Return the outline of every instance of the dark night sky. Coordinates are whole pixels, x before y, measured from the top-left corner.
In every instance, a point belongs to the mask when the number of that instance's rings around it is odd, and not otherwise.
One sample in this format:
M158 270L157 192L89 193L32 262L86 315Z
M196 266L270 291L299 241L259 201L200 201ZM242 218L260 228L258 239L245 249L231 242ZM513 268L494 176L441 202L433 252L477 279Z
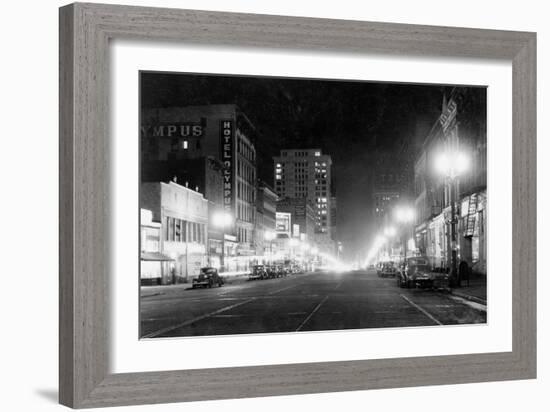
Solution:
M423 138L441 112L443 93L449 94L452 87L348 81L311 80L267 77L248 77L184 74L142 73L141 95L143 107L159 107L236 103L257 127L259 138L257 142L259 177L271 185L273 181L273 164L271 158L283 148L320 148L333 159L333 192L337 197L338 206L337 217L339 237L345 242L345 250L352 256L357 252L364 253L370 235L369 231L373 164L379 154L395 152L408 140L412 146Z

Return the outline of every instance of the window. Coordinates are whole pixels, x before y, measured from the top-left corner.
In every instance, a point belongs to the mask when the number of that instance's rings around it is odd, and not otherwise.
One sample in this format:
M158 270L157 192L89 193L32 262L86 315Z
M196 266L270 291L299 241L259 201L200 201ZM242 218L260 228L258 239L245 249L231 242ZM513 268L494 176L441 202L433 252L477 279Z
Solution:
M175 219L175 235L174 240L177 242L181 242L181 229L182 221L179 219Z
M166 236L165 240L169 241L173 241L174 239L174 219L170 217L166 217L166 224L167 228L166 232Z
M185 150L189 149L188 148L188 141L186 140L184 140L182 144L182 148Z

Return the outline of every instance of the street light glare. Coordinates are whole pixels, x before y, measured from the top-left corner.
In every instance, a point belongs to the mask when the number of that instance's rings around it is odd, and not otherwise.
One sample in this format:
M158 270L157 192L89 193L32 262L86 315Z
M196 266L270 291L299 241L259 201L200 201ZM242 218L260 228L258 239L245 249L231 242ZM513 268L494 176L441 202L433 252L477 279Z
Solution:
M405 223L413 221L415 216L414 210L410 207L398 207L395 211L395 216L397 221Z
M392 237L396 235L396 231L395 227L392 226L390 227L385 228L384 233L385 236Z
M230 225L231 225L233 219L230 213L224 211L222 212L216 212L213 216L212 221L214 226L219 227L226 227Z
M435 169L438 173L443 175L447 175L450 173L451 167L451 166L448 155L445 153L441 153L436 157L435 162Z
M461 174L467 171L469 167L469 160L467 155L463 153L458 153L455 159L454 160L454 168L457 174Z
M441 153L436 157L434 165L436 172L442 175L453 178L464 173L468 170L469 166L469 157L463 152L456 152L451 154L447 153Z

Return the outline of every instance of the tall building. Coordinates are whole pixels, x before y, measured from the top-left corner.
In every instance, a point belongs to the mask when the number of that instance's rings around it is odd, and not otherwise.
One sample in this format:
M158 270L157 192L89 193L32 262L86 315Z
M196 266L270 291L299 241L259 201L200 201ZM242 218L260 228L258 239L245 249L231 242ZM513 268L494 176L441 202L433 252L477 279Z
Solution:
M316 215L315 228L315 238L319 247L329 253L333 251L331 235L331 171L332 161L330 156L322 154L321 149L282 149L280 155L274 158L274 186L277 194L282 198L304 198L314 205Z
M232 217L232 225L224 229L226 235L231 239L235 239L237 243L234 253L240 256L254 255L254 231L256 204L256 152L255 148L256 130L248 118L235 104L194 106L141 109L141 135L142 181L151 181L151 174L160 163L185 166L191 159L212 159L221 163L222 185L222 206ZM206 195L214 196L208 191L213 187L208 183L213 181L208 174L189 183L192 188L198 187ZM179 178L192 180L193 176L189 173Z
M274 187L279 197L298 198L305 198L315 206L317 216L316 221L316 233L330 233L330 219L331 171L332 162L330 155L323 155L320 149L294 149L290 150L281 150L280 156L274 157L275 169Z

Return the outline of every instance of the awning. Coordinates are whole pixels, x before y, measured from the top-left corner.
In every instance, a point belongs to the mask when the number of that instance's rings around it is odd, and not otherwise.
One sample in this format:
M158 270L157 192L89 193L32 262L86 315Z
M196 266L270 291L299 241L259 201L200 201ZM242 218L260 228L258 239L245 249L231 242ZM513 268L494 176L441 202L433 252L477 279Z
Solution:
M170 257L159 252L141 252L141 260L146 261L174 261L174 259L170 258Z

